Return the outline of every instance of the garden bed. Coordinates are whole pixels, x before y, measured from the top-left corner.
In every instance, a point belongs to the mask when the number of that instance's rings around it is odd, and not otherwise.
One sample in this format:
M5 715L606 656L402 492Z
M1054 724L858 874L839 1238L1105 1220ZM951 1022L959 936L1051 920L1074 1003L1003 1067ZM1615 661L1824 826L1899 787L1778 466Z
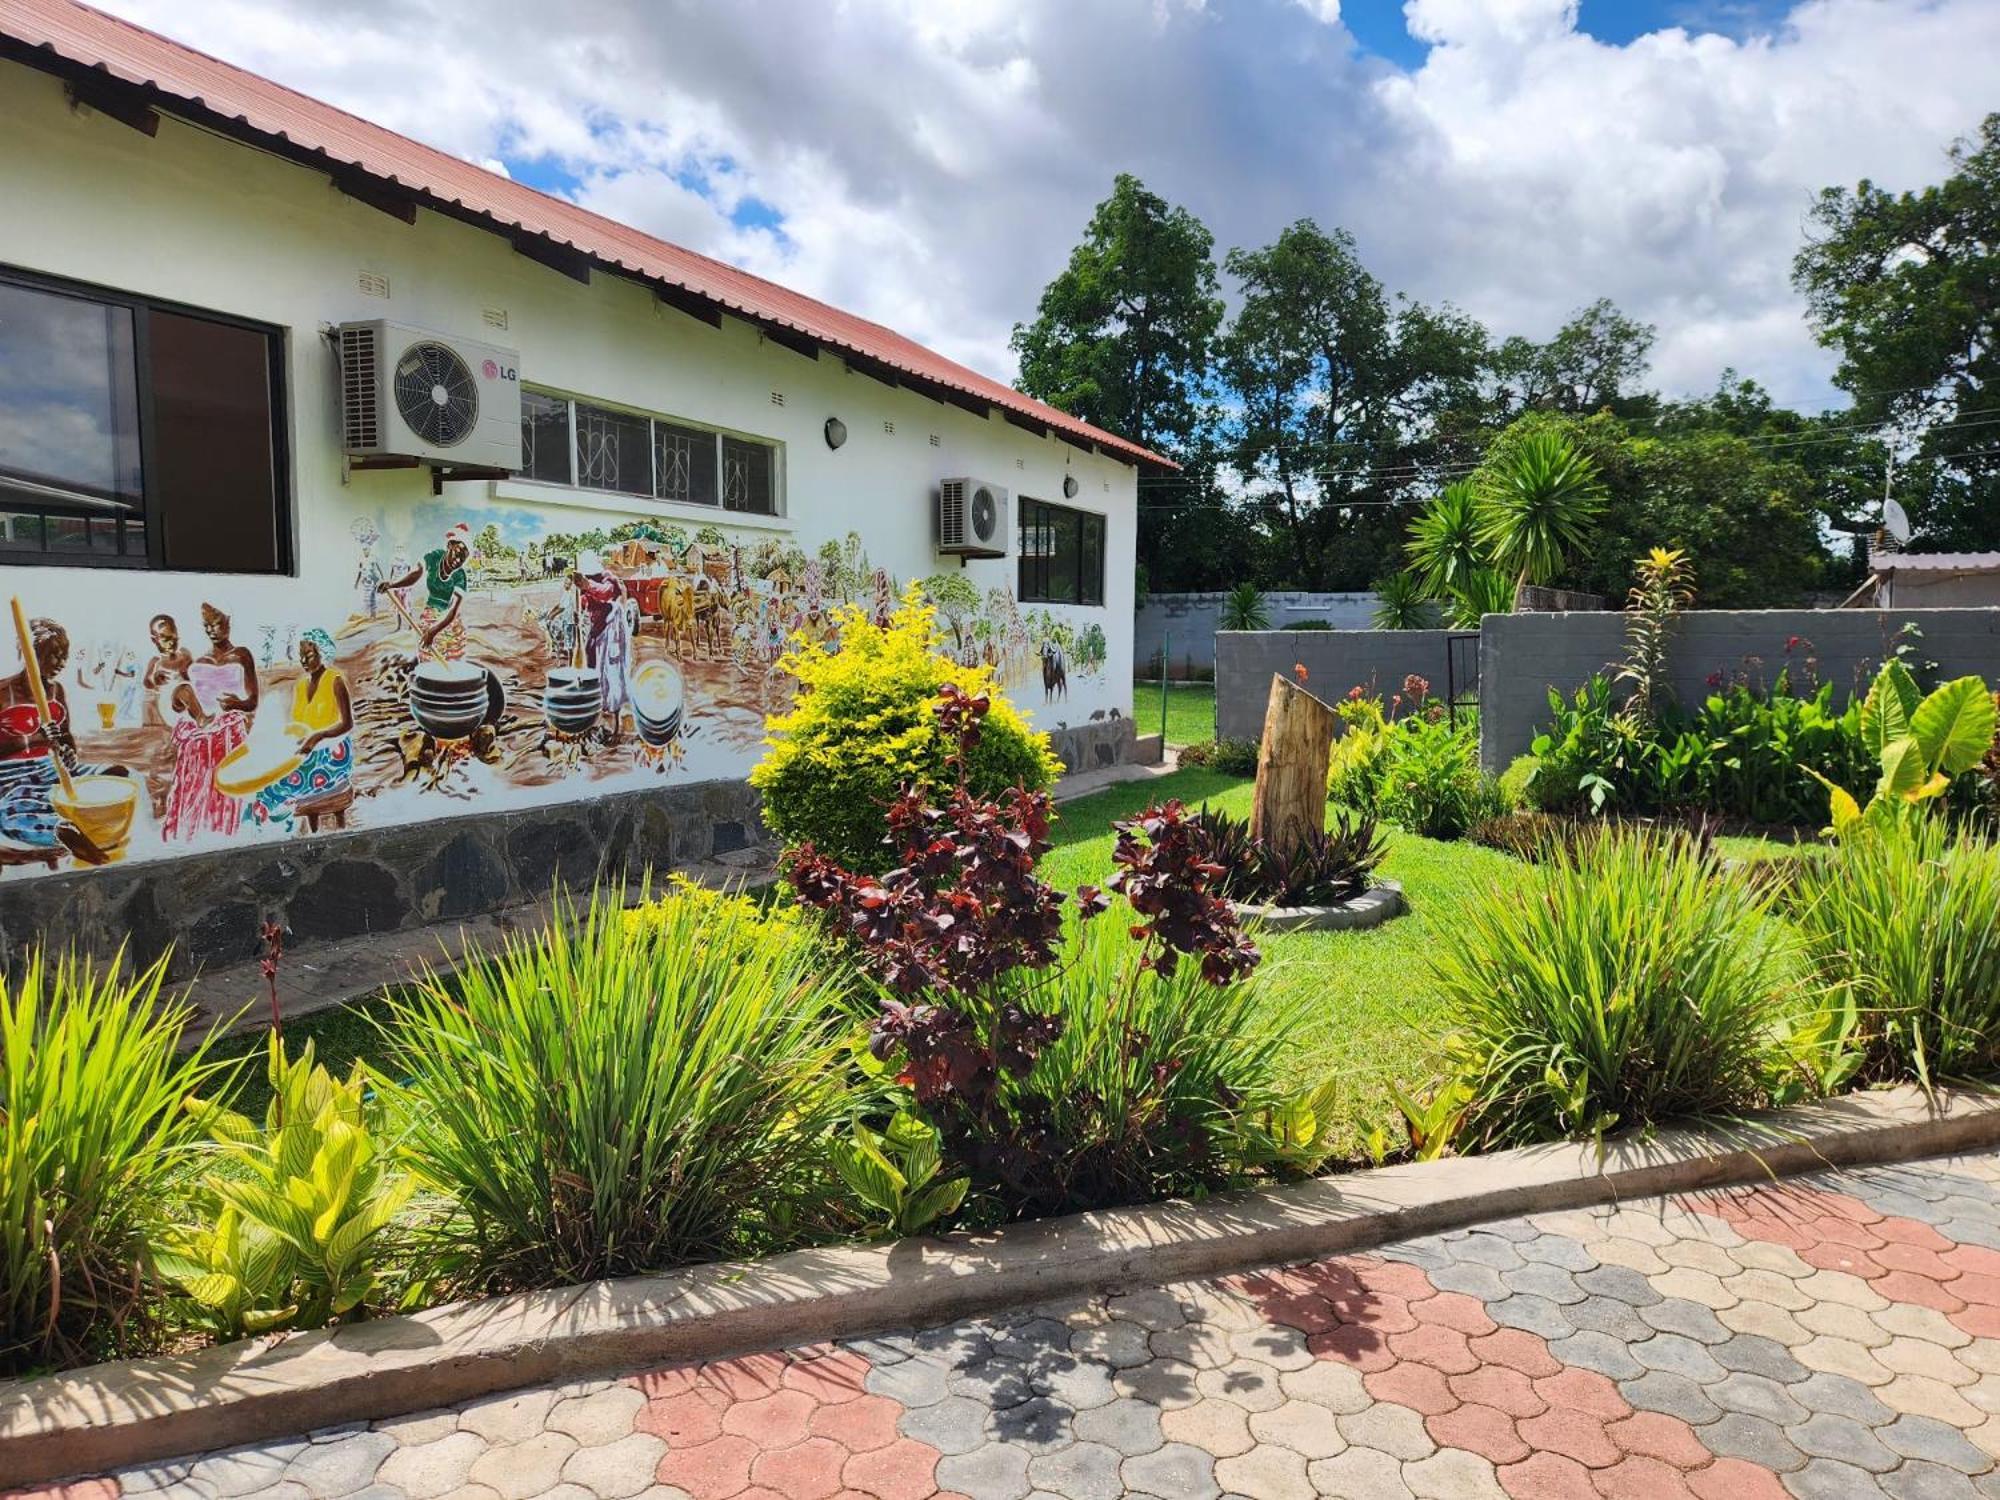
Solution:
M113 1363L0 1387L0 1475L26 1485L465 1401L495 1391L647 1365L940 1322L1114 1286L1188 1279L1349 1251L1501 1217L1980 1148L2000 1141L2000 1102L1985 1094L1945 1093L1933 1102L1910 1086L1822 1103L1711 1131L1676 1129L1382 1169L1358 1178L1017 1225L992 1234L794 1252L766 1259L469 1302L272 1341L251 1339L182 1356Z

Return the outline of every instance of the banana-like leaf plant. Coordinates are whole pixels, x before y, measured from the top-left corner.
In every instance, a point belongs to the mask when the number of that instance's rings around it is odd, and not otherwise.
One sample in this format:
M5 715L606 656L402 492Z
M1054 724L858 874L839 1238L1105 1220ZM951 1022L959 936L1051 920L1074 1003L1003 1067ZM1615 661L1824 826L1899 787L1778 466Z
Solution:
M374 1128L364 1069L359 1061L343 1083L316 1062L311 1041L297 1058L288 1058L276 1033L269 1040L270 1099L263 1127L214 1101L189 1098L185 1105L209 1132L222 1165L204 1176L197 1199L207 1210L206 1220L171 1230L156 1251L155 1262L227 1337L291 1327L313 1328L353 1314L378 1288L382 1234L409 1200L416 1185Z
M1807 769L1829 789L1831 832L1838 838L1864 828L1879 828L1920 812L1946 792L1955 777L1978 766L1993 746L1996 734L1996 701L1981 677L1967 676L1945 683L1926 696L1904 663L1891 659L1879 672L1863 702L1860 720L1863 743L1877 758L1881 774L1866 803L1818 772Z

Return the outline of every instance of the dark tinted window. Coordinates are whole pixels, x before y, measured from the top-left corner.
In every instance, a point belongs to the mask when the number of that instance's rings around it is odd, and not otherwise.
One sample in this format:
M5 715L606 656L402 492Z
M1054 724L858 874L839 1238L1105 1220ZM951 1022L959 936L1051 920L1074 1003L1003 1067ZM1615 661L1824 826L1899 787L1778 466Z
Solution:
M278 572L288 568L281 341L271 328L155 304L145 298L49 283L0 271L0 556L8 560L165 567L202 571Z
M1104 516L1025 498L1019 503L1017 598L1023 603L1101 604L1103 600L1105 533Z
M716 433L683 427L657 420L654 424L656 455L657 498L700 505L717 505L717 438Z
M653 494L650 422L646 417L577 402L573 405L576 437L576 483L583 487L643 495Z
M728 510L765 515L773 514L773 453L768 445L724 436L721 443L723 472L723 507Z
M564 484L572 483L569 417L569 401L532 390L522 390L523 476L533 479Z
M154 432L148 489L159 528L164 566L189 571L275 572L281 569L270 340L249 328L155 310L149 319L147 349Z

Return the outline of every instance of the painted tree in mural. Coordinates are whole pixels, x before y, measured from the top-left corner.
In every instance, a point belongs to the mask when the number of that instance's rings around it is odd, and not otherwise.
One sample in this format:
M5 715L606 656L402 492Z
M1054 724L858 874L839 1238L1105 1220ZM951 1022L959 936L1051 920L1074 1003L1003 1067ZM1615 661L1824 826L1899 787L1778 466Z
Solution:
M1918 459L1896 490L1926 544L1942 549L1977 550L2000 547L2000 446L1990 439L1991 428L1970 418L1990 409L2000 370L2000 114L1990 114L1973 137L1952 145L1951 172L1942 183L1896 194L1865 180L1852 189L1825 188L1813 212L1813 236L1794 262L1794 283L1806 294L1819 340L1842 355L1835 381L1854 396L1853 421L1901 423L1917 439Z

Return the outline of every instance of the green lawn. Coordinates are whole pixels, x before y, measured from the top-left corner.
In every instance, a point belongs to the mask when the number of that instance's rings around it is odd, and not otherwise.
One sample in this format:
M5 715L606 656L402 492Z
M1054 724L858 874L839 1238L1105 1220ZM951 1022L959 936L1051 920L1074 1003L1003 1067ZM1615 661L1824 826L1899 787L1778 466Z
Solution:
M1301 1083L1336 1075L1344 1081L1340 1152L1359 1153L1367 1126L1379 1123L1394 1134L1401 1126L1387 1087L1392 1079L1409 1086L1423 1083L1435 1069L1444 1022L1427 961L1435 946L1449 941L1467 902L1487 888L1519 881L1524 868L1510 857L1472 844L1436 842L1389 828L1383 876L1402 882L1411 910L1379 928L1363 932L1274 934L1260 940L1265 957L1257 983L1307 988L1315 998L1317 1021L1297 1038L1296 1077ZM1064 889L1105 880L1111 872L1112 821L1136 814L1153 801L1176 797L1192 805L1208 802L1247 818L1252 788L1249 780L1203 769L1191 769L1117 786L1061 806L1043 872ZM343 1072L356 1057L374 1057L373 1017L381 1015L382 1001L374 999L296 1019L285 1030L294 1049L311 1036L324 1062ZM246 1057L238 1108L260 1113L267 1093L262 1070L262 1035L233 1038L220 1048L226 1055ZM1719 841L1727 854L1744 859L1793 857L1795 847L1754 838L1730 837ZM1210 690L1176 689L1182 703Z
M1208 740L1214 737L1214 688L1212 683L1172 683L1167 686L1165 726L1166 743L1176 746ZM1133 685L1133 718L1140 734L1158 733L1161 728L1161 688L1159 683L1140 681Z
M1469 843L1442 843L1388 830L1389 853L1380 874L1403 883L1410 912L1377 929L1359 932L1282 934L1265 937L1260 983L1308 988L1318 1001L1316 1023L1298 1038L1297 1073L1301 1082L1336 1074L1344 1081L1341 1151L1358 1153L1366 1127L1379 1122L1393 1133L1401 1127L1387 1088L1392 1078L1408 1086L1423 1082L1434 1067L1443 1021L1426 959L1433 946L1446 941L1468 899L1494 884L1518 880L1523 868L1507 856ZM1191 770L1108 790L1064 805L1044 867L1048 879L1066 887L1102 880L1110 871L1111 819L1129 816L1154 799L1178 797L1192 805L1207 800L1240 817L1250 813L1251 782L1204 770Z

